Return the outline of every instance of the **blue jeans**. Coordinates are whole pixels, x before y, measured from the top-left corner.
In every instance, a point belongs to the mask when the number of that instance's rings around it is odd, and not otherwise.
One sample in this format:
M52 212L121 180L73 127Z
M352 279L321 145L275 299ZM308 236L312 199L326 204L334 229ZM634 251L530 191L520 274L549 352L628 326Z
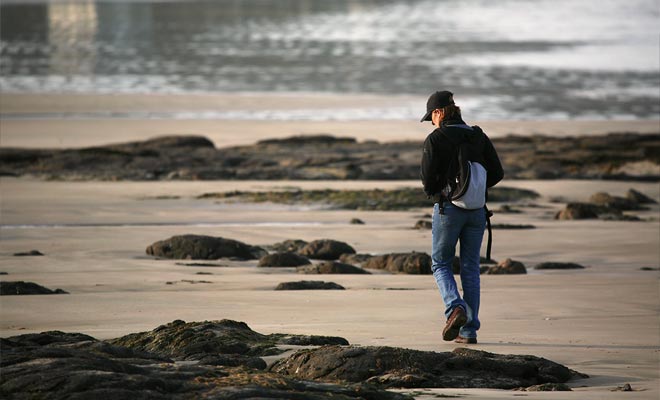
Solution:
M486 223L486 217L484 208L473 210L465 210L457 207L449 202L444 202L444 213L440 214L440 208L438 202L434 206L432 229L432 271L446 307L445 314L447 318L458 305L462 307L467 311L468 322L461 328L459 333L462 337L471 338L476 338L480 323L478 316L480 301L480 250ZM452 265L458 241L460 240L460 260L461 264L460 273L463 292L463 299L459 293L452 269Z

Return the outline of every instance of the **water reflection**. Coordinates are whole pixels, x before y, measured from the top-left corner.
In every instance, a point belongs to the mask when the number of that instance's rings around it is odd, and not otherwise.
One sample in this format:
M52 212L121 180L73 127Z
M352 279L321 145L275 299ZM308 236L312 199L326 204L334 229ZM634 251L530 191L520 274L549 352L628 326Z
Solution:
M532 116L607 116L613 114L642 117L659 115L658 101L657 38L649 27L657 20L645 17L653 0L631 0L627 7L631 22L621 21L616 12L623 6L613 0L595 1L603 11L592 19L583 16L587 2L536 0L494 3L480 1L390 0L243 0L193 1L90 1L0 4L0 90L18 92L62 91L97 92L282 91L398 93L426 94L435 87L448 86L465 95L481 96L485 115L508 113ZM531 22L524 17L534 9L539 19ZM602 55L600 65L594 65L594 52ZM621 51L637 55L634 60L619 55ZM582 20L569 22L565 16L579 16ZM611 28L623 26L620 34ZM552 58L562 54L560 62Z

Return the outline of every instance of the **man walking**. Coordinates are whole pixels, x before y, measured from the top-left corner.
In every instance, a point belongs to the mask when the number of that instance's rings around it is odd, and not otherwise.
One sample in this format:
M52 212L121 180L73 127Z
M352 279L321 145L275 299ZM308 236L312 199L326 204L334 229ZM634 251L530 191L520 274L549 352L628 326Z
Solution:
M420 122L429 121L437 128L425 139L421 164L421 176L425 193L435 200L432 225L432 270L445 305L446 326L443 330L443 340L469 344L477 344L477 332L480 327L479 315L480 295L480 250L486 223L487 211L485 207L486 188L493 186L503 178L503 170L497 154L491 142L479 127L467 125L462 118L460 108L455 105L452 92L447 91L437 91L428 98L426 113ZM484 171L485 178L481 193L477 190L477 197L482 196L481 204L472 209L463 201L457 198L459 182L457 177L461 168L458 158L459 150L467 142L471 149L470 168L475 167L472 179L479 175L479 171ZM452 269L456 246L460 240L460 273L463 297L459 293Z

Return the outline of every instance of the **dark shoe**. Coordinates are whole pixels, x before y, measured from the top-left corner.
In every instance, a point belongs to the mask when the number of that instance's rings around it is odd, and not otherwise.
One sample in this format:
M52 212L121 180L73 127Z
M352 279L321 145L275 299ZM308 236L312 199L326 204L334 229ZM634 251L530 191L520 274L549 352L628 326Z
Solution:
M477 344L477 338L469 338L463 337L459 335L454 341L454 342L464 344Z
M455 339L459 335L459 331L461 327L467 323L467 316L465 310L460 305L453 310L448 319L445 327L443 330L443 340L447 341L451 341Z

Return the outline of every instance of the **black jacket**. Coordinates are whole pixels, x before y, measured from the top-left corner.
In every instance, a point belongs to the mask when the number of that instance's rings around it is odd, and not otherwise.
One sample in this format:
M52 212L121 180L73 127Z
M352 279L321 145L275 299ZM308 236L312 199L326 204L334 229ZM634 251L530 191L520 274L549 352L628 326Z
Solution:
M452 127L450 125L464 125L463 120L453 120L451 121L443 121L440 128L436 129L428 135L424 143L421 164L421 176L425 193L430 197L440 194L445 187L450 183L457 172L457 145L470 136L479 135L478 140L483 142L483 164L487 172L487 187L492 187L503 179L503 169L497 153L490 140L477 125L471 129Z

